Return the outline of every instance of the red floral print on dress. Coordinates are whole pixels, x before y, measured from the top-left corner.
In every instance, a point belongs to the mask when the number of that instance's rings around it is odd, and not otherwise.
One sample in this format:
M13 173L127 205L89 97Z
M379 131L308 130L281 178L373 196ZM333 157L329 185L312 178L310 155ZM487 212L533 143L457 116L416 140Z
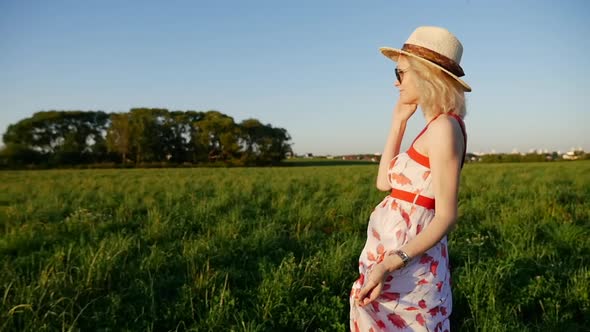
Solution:
M439 263L438 261L433 261L430 266L430 271L436 278L437 274L437 270Z
M435 332L438 331L442 332L442 322L440 322L436 324L435 328Z
M400 293L390 292L384 292L378 297L385 299L386 299L389 301L395 301L399 300L400 296Z
M430 262L433 261L433 257L425 253L425 254L422 255L419 262L421 264L425 264Z
M426 307L426 301L423 299L419 301L418 304L421 307L419 308L426 309L427 305Z
M381 239L380 234L374 229L376 228L371 228L372 230L372 234L376 239L380 241Z
M409 215L405 210L401 209L400 208L402 218L403 218L405 222L407 227L410 228L411 226L410 216Z
M379 304L377 301L372 301L371 304L373 308L374 311L378 313L379 311L380 313Z
M388 315L387 314L388 320L390 320L393 325L399 328L403 328L407 327L407 323L406 322L401 316L394 313L392 313Z
M391 177L393 181L391 181L401 185L411 185L412 183L412 182L408 177L401 173L393 173L392 172Z
M430 315L434 317L435 316L439 313L440 309L438 306L433 308L428 311L430 314Z
M390 208L392 210L397 210L399 207L399 205L395 200L391 203Z
M416 316L416 320L421 326L425 326L425 320L421 313L418 313Z

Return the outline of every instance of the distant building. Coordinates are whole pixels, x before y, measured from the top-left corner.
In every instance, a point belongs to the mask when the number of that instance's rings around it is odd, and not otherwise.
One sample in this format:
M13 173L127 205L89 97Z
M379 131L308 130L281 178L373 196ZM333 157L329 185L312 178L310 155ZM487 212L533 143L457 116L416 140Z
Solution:
M580 147L576 148L573 148L569 151L562 155L562 158L565 160L576 160L581 158L584 157L585 153L583 149Z

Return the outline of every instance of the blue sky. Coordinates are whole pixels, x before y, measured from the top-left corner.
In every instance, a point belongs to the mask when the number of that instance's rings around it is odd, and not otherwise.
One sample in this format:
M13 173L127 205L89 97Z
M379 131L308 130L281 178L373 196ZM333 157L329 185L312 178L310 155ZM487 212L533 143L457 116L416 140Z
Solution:
M165 107L171 110L218 110L233 117L236 122L252 117L288 130L296 153L333 154L382 152L398 90L393 87L395 63L382 56L378 50L380 46L400 47L415 28L422 25L443 26L457 35L464 45L462 64L473 92L467 95L468 150L508 152L515 148L524 153L531 149L566 150L578 146L590 151L590 96L590 25L586 18L590 13L590 1L319 1L57 1L0 0L0 134L7 126L42 110L85 110L126 111L133 107ZM404 148L426 123L418 111L408 125Z

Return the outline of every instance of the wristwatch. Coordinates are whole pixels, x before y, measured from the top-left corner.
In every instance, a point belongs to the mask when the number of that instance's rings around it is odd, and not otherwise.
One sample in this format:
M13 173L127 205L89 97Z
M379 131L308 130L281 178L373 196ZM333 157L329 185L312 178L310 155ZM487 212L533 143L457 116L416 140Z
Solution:
M410 258L404 251L400 250L395 250L394 253L399 256L402 260L402 267L405 267L408 263L410 259Z

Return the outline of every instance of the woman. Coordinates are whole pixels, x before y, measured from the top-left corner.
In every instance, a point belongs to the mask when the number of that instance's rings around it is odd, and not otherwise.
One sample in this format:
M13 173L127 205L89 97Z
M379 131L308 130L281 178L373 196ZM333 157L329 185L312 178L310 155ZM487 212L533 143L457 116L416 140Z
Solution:
M456 37L441 27L419 27L412 34L401 49L381 48L382 53L397 63L395 85L399 90L399 99L394 109L391 129L381 158L376 185L379 190L391 192L375 209L370 216L367 241L359 259L360 276L352 287L350 322L352 331L448 331L452 304L451 283L446 235L454 225L457 217L457 201L460 172L464 161L466 148L466 135L462 119L465 114L464 92L472 90L460 77L464 75L460 63L463 47ZM406 152L398 153L408 119L414 114L419 104L428 123Z

